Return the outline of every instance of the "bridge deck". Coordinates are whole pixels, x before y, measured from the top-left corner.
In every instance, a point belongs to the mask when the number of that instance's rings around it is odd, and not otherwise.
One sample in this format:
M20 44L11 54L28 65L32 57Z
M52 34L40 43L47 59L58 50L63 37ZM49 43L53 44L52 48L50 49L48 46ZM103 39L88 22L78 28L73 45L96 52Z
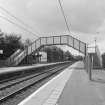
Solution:
M105 86L101 84L97 84L96 82L90 81L88 80L88 76L84 69L83 68L83 63L81 62L76 62L78 63L74 64L70 67L69 67L59 75L55 77L55 78L51 80L27 98L20 103L19 105L105 105Z

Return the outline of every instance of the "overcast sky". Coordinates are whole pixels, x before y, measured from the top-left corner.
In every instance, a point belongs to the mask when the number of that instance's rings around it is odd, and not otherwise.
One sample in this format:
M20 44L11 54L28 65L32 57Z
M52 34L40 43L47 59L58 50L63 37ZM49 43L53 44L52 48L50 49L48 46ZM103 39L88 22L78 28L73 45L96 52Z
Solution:
M32 30L39 36L57 35L62 34L68 34L63 17L61 13L59 5L58 0L0 0L0 7L2 7L6 9L14 15L23 21L31 27L30 29L32 32ZM105 0L61 0L63 6L68 22L72 35L87 43L93 43L94 41L94 37L96 37L102 51L103 50L104 52L104 47L103 49L105 38ZM23 39L30 38L33 40L37 38L37 37L33 35L28 33L5 20L1 18L0 19L0 28L5 32L13 32L21 34ZM4 16L16 23L21 25L21 24L6 13L1 9L0 10L0 16Z

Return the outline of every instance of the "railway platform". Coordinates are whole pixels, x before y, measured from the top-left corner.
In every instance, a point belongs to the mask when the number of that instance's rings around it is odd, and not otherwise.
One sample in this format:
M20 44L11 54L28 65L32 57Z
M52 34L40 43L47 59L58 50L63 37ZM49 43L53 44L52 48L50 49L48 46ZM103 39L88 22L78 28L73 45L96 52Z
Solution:
M35 68L45 67L57 64L64 63L62 62L57 62L53 63L44 63L34 64L27 66L18 66L14 67L16 66L12 67L4 67L0 68L0 74L11 72L15 71L13 72L20 70L25 70ZM65 60L65 62L66 62L66 61Z
M93 74L93 80L91 81L89 80L87 72L85 71L83 65L84 67L83 62L78 62L76 63L64 70L64 71L54 78L41 87L36 91L24 100L17 105L105 105L105 82L103 82L99 79L100 76L103 81L105 80L104 73L105 75L105 72L104 71L100 71L98 74L97 71L94 73Z
M16 69L19 70L20 69L24 69L29 68L29 69L34 67L47 66L45 65L55 64L53 63L44 63L40 64L35 64L27 66L18 66L14 67L16 66L12 67L1 67L0 69L0 73L2 73L2 71L8 71Z

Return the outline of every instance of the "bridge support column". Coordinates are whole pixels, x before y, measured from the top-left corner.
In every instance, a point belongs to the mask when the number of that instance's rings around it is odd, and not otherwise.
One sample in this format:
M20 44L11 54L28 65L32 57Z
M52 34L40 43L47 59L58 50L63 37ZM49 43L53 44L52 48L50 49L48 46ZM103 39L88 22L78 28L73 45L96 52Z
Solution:
M26 56L27 54L26 59L26 64L30 63L29 62L28 59L29 61L28 54L28 47L25 49L27 49L26 52Z
M93 56L86 51L88 51L88 47L86 47L85 56L85 61L84 59L85 63L84 65L89 77L89 80L92 80L92 75L93 63Z
M91 80L91 69L90 65L91 65L90 55L88 54L87 53L84 59L84 69L85 67L87 74L88 72L89 80Z
M91 60L91 56L92 55L88 54L88 67L89 79L90 81L92 78L92 71L91 62L92 64Z
M92 80L92 75L93 63L93 56L90 54L88 54L86 60L87 58L86 63L86 69L88 73L89 77L89 80Z

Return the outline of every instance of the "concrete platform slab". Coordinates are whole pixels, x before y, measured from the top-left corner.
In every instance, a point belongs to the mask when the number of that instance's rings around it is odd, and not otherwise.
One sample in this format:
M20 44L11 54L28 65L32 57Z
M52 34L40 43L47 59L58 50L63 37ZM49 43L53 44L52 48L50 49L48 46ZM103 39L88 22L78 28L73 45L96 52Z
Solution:
M57 101L63 90L63 89L71 75L74 69L71 69L75 67L80 63L76 63L66 69L61 73L57 76L44 85L31 95L19 104L17 105L55 105Z
M19 105L105 105L105 83L101 82L94 81L96 77L96 76L100 76L103 75L103 72L98 74L99 73L94 73L93 77L94 77L92 81L89 80L87 72L84 70L83 65L84 67L83 62L76 62L78 63L74 64L70 67L69 67L64 71L44 85L31 95L20 103ZM102 77L101 78L102 80Z
M75 71L73 72L71 77L68 81L60 97L57 102L57 105L105 105L105 95L102 93L105 93L105 84L102 85L102 83L98 84L92 80L93 81L90 81L86 72L84 71L86 70L78 69L77 70L73 70ZM98 77L100 75L103 75L99 73L99 75L98 74L97 72ZM94 75L96 74L93 74L95 80L95 76Z

